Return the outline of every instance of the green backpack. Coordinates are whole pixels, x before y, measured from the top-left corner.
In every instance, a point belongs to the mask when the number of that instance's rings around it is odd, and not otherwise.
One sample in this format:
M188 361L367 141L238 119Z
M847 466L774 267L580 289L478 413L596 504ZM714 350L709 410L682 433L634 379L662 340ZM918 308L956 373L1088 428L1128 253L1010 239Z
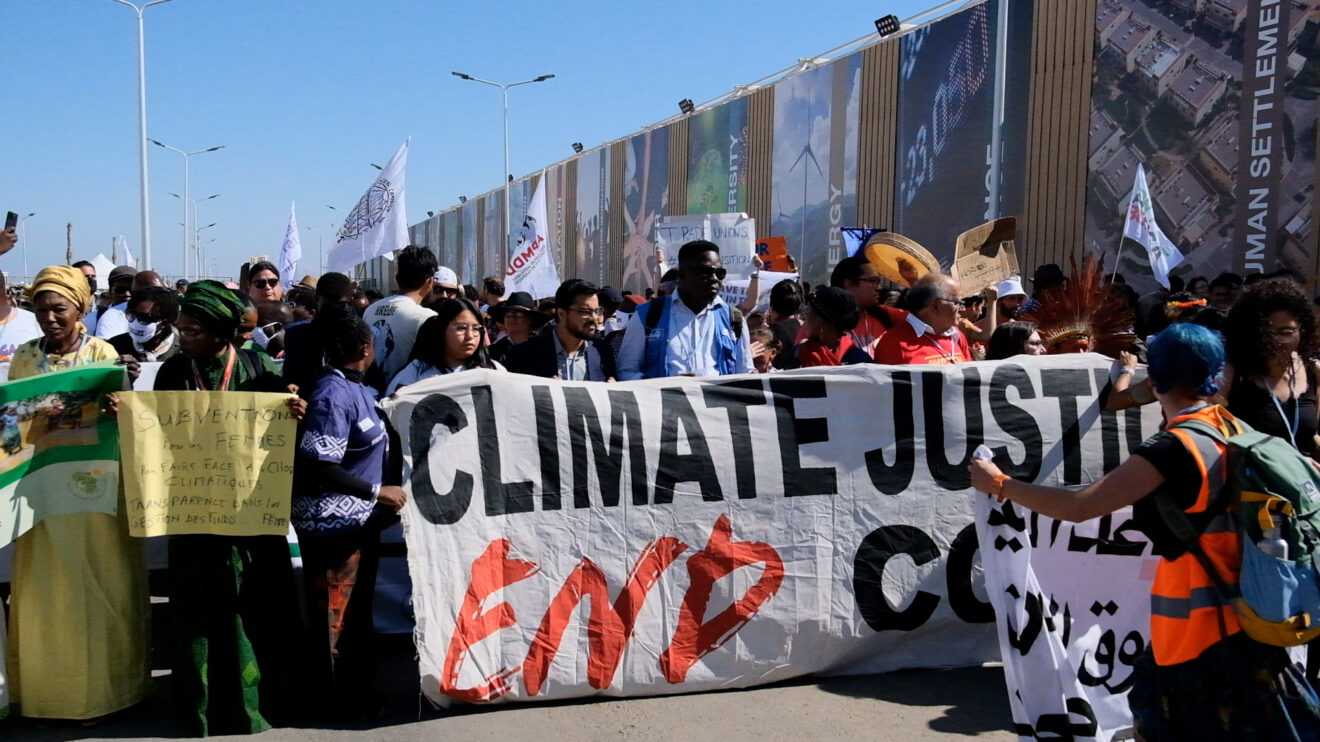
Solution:
M1227 450L1225 496L1218 499L1229 508L1243 547L1238 587L1228 586L1200 547L1199 535L1184 511L1166 493L1156 494L1156 506L1170 530L1198 560L1216 586L1222 600L1233 607L1246 634L1256 641L1275 646L1298 646L1320 635L1320 575L1316 570L1320 547L1320 472L1287 440L1257 431L1236 420L1237 432L1230 436L1204 421L1184 420L1169 426L1208 437Z

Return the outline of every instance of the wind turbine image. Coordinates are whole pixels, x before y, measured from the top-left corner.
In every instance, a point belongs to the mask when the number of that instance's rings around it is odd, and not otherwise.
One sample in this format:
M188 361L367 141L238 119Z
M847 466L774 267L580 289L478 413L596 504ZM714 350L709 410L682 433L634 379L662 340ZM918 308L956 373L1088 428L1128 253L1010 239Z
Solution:
M804 147L789 170L791 174L805 159L809 159L810 163L814 165L823 183L827 180L811 146L811 138L814 121L810 99L808 98L807 113L808 128ZM805 224L807 213L807 191L809 171L803 166L802 215L801 213L799 250L805 250Z

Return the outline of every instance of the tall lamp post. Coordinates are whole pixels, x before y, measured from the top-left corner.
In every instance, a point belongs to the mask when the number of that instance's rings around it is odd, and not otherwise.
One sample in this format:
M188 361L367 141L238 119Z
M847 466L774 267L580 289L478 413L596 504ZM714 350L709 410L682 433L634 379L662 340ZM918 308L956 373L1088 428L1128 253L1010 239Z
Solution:
M513 229L511 221L510 197L508 183L511 174L509 170L509 116L508 89L512 87L544 81L554 78L555 74L546 74L527 80L505 84L482 79L460 72L455 71L451 74L461 79L490 85L501 89L503 100L503 107L504 171L500 180L504 198L504 216L506 239L503 260L507 263Z
M196 225L198 220L197 217L197 206L199 202L212 200L219 197L221 194L214 194L202 199L186 199L178 194L174 193L169 193L173 197L183 199L185 204L191 209L191 224ZM200 279L204 265L201 258L201 246L194 241L190 248L193 256L195 271L195 278ZM184 224L185 231L188 231L189 224Z
M189 160L192 155L216 151L224 148L224 145L191 151L185 151L171 146L154 139L149 139L153 144L177 153L183 157L184 165L184 192L183 196L184 206L184 219L185 223L182 253L183 257L182 276L188 278L188 243L189 231L188 226Z
M27 219L35 215L35 212L30 212L24 216L19 220L18 231L19 242L23 245L23 269L25 281L30 278L27 253L27 247L25 238L24 223Z
M150 236L150 224L148 192L148 159L146 147L147 138L144 24L143 15L146 8L163 3L170 0L151 0L140 7L126 0L113 0L114 2L130 7L135 11L138 21L138 73L139 127L140 187L141 244L143 252L144 270L153 269Z

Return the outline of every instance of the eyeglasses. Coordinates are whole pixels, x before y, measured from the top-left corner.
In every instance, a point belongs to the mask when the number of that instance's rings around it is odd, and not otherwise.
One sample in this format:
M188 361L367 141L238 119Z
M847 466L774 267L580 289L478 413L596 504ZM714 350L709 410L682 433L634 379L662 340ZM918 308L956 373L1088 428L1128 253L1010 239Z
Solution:
M481 325L456 324L452 322L448 327L449 332L456 335L481 335L484 331L484 327Z
M868 283L877 288L884 280L882 277L876 276L871 277L865 277L857 279L859 283Z
M275 278L271 278L267 279L254 279L250 281L250 285L254 288L262 289L275 288L279 283L279 279Z
M433 293L442 296L450 298L457 298L459 294L459 289L437 285L433 289Z
M137 321L143 323L161 322L161 318L146 314L141 314L130 311L126 311L125 316L128 321Z
M722 281L727 277L727 270L723 267L701 266L686 266L681 268L683 271L692 273L699 277L706 278L713 277Z
M600 308L589 309L585 308L571 308L566 311L574 313L585 319L604 316L604 310Z
M962 308L965 306L963 301L960 299L951 299L943 297L937 297L937 300L948 303L958 308Z

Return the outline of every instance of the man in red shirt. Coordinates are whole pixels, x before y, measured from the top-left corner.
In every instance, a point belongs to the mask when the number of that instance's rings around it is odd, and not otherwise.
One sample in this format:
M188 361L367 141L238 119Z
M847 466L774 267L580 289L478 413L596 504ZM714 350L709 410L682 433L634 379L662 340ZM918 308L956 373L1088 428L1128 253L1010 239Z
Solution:
M950 276L938 273L929 273L914 283L907 295L908 316L883 335L876 346L874 357L878 363L890 365L940 365L967 362L973 359L967 341L956 325L959 310L962 306L960 287L957 281Z
M858 323L849 334L854 345L869 354L873 353L876 343L889 329L902 323L907 313L902 310L880 304L878 286L884 281L866 259L858 254L841 260L831 274L830 285L844 290L853 295L859 311Z

